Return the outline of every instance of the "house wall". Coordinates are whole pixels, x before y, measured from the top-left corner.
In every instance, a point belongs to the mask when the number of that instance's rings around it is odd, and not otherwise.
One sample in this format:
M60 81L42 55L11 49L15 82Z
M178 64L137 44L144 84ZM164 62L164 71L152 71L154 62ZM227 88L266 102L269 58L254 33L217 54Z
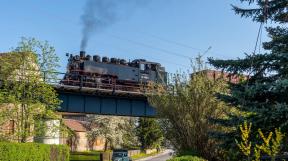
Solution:
M85 132L74 132L75 135L69 138L62 138L60 142L62 144L67 144L70 148L71 151L78 152L94 150L100 151L105 149L105 139L103 138L96 138L95 142L94 142L92 147L89 146L89 144L87 136L86 137L87 133Z
M89 149L89 145L88 147L89 143L88 145L88 140L86 136L86 132L75 132L76 134L77 139L76 144L77 145L73 145L77 147L74 148L74 150L79 152L84 151L88 151Z
M105 138L99 137L98 136L95 140L95 141L91 150L104 150L105 148Z
M14 104L10 103L0 104L0 112L3 116L0 121L0 137L2 137L6 139L7 140L14 142L19 142L19 134L17 134L18 130L17 128L19 125L20 124L19 119L17 121L17 114L19 114L21 112L19 107L18 109L17 109ZM29 126L30 130L28 131L28 135L26 139L26 142L33 142L34 140L33 133L34 125L32 124L27 125ZM18 106L20 107L20 105Z

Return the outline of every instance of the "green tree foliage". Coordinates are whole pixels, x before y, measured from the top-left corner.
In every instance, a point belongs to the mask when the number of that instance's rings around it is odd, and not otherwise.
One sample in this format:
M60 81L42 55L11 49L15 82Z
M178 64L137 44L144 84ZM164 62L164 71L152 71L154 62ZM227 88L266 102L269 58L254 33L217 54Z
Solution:
M2 125L12 120L15 122L15 131L13 135L4 133L0 133L8 136L8 139L24 142L28 141L28 137L33 137L38 130L34 126L39 119L47 117L51 118L55 117L54 110L59 106L60 102L55 91L52 86L51 86L45 82L43 76L39 70L41 66L47 66L44 64L52 64L51 60L46 60L41 64L39 64L39 55L43 55L40 53L36 53L32 50L35 48L34 43L26 44L27 39L23 39L15 51L4 54L0 56L0 74L1 86L0 91L2 98L0 104L1 109L0 122ZM42 43L33 39L33 42L37 43L38 45ZM49 65L46 67L50 69ZM51 70L53 70L52 66Z
M164 91L157 94L150 95L148 98L149 102L157 109L157 112L162 119L161 127L162 127L166 137L176 149L180 153L188 151L193 154L199 155L210 160L215 160L217 156L217 142L213 139L211 139L209 134L215 131L221 130L221 128L213 124L210 120L226 117L226 110L227 108L225 104L216 98L216 93L220 92L221 93L226 92L226 83L219 79L215 80L208 77L206 69L202 61L201 57L198 57L193 66L193 73L191 78L176 74L173 79L174 81L173 86L171 91Z
M250 5L254 5L254 4L258 6L257 8L252 8L246 9L242 8L232 5L234 10L236 14L240 15L242 17L250 17L255 21L260 22L264 22L268 19L275 22L284 23L284 24L288 22L287 4L288 4L287 0L240 0L242 2L246 2Z
M47 82L51 82L55 83L55 78L56 80L57 74L54 72L57 72L57 68L60 67L59 62L59 58L56 54L55 52L55 48L48 43L48 41L41 41L37 40L34 38L30 38L22 37L21 40L18 45L13 51L16 52L20 52L31 53L35 54L36 58L36 62L37 64L43 79Z
M258 129L259 139L261 139L261 141L257 141L261 143L262 144L253 143L253 145L249 139L251 131L252 123L249 124L249 128L247 122L245 121L243 125L240 125L241 137L241 143L237 140L235 140L237 145L242 153L246 156L248 161L252 160L256 161L260 161L262 155L270 156L272 161L275 161L276 157L279 153L280 152L280 148L283 138L285 135L281 133L280 129L275 129L275 133L269 132L266 138L261 129ZM273 135L275 134L275 138Z
M142 148L143 149L156 148L160 149L164 138L164 137L160 127L159 124L155 118L140 118L138 124L137 130L137 134L141 144Z
M288 61L288 27L287 29L288 15L287 8L288 4L288 0L239 0L242 2L248 2L249 5L257 7L254 9L246 9L234 6L235 13L243 17L247 17L251 18L255 21L262 23L269 21L274 22L273 27L267 27L266 29L271 40L263 43L264 52L259 54L252 52L251 54L247 54L245 58L233 60L219 60L211 58L208 60L214 67L233 74L242 75L248 75L248 79L237 84L230 84L231 93L220 97L225 101L236 106L240 110L246 113L246 115L238 116L231 115L230 119L224 120L219 120L223 125L228 126L237 127L244 119L253 124L252 131L253 135L252 140L256 140L257 129L261 128L264 134L268 133L274 129L279 127L284 131L288 131L288 123L287 119L288 115ZM226 144L225 146L228 150L235 146L233 142L234 136L238 133L235 127L235 132L223 134L222 139Z
M126 129L124 134L123 137L123 142L122 147L128 149L138 149L140 148L140 144L139 140L137 136L137 118L133 117L129 117L126 121L124 125L125 130Z

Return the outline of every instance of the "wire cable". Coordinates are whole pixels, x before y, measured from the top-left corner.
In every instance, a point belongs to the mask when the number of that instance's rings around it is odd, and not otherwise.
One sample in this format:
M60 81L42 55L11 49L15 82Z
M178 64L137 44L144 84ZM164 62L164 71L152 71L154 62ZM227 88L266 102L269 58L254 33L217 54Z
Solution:
M135 44L139 46L141 46L155 50L159 51L163 53L165 53L171 55L177 56L179 57L191 59L193 57L188 56L172 51L157 47L147 44L133 40L124 38L120 36L109 34L110 36L120 40L122 40Z
M193 57L181 54L176 52L161 48L139 42L137 42L133 40L128 40L131 42L135 44L137 44L149 48L163 52L168 54L173 55L184 58L189 58L189 59L193 58ZM158 36L151 34L147 34L151 37L153 37L166 42L174 44L180 46L188 48L202 52L205 52L205 50L199 48L193 47L190 45L189 45L164 38L162 38ZM44 9L45 8L33 7L38 10L43 12L40 13L43 13L54 18L55 18L56 15L49 13L49 11ZM67 22L73 24L75 24L72 20L68 19L65 17L61 17L61 15L57 15L57 19L61 19L61 22ZM209 51L211 53L215 53L213 54L218 55L222 57L227 57L227 56L217 53ZM123 40L125 40L120 37L122 36L113 35L115 36ZM136 33L141 33L140 31ZM80 24L78 23L77 23L78 26ZM146 34L145 34L146 36L148 35ZM130 30L129 32L131 32ZM125 41L127 41L126 39Z

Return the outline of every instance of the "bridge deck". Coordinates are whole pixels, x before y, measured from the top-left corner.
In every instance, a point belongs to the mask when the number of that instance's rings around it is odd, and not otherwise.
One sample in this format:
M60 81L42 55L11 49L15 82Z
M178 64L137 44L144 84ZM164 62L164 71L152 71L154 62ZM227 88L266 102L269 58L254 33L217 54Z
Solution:
M119 90L107 89L99 88L85 87L73 86L67 85L55 84L54 87L57 91L76 92L80 92L84 93L95 94L100 95L98 94L105 95L123 96L144 97L147 94L149 93L144 93L139 91L140 92L134 91L129 91Z
M144 93L140 92L126 91L106 89L94 88L73 86L61 85L53 85L59 95L60 100L62 100L61 108L57 111L62 112L81 113L88 114L92 114L115 115L125 116L146 117L154 117L156 114L155 109L148 103Z

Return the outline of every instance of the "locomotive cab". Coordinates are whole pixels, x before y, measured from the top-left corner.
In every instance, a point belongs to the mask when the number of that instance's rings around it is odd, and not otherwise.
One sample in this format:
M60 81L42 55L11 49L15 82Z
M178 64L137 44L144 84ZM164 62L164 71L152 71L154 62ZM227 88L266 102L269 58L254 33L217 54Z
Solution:
M145 60L146 61L139 61L139 71L140 79L141 83L148 83L150 81L161 84L166 85L167 79L167 74L164 67L161 67L161 64L153 62L149 62Z

